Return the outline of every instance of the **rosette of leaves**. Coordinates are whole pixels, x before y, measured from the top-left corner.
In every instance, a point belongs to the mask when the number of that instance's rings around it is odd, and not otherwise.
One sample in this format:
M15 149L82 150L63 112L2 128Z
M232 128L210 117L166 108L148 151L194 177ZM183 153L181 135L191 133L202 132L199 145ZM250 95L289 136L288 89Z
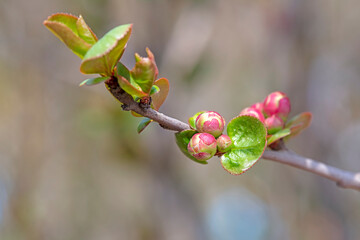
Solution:
M154 109L158 110L164 102L168 94L169 90L169 81L165 78L161 78L157 79L158 75L158 70L153 53L146 47L146 50L148 57L142 57L135 53L135 59L136 63L132 70L128 70L120 61L117 65L117 75L118 82L121 88L128 93L137 101L147 100L151 98L150 106ZM144 118L140 123L138 127L138 133L140 133L153 121L148 118ZM142 116L132 111L132 115L136 117L142 117Z
M299 134L308 127L309 127L312 119L312 114L309 112L304 112L297 115L291 119L286 123L284 128L276 132L271 135L268 135L268 145L270 145L281 139L287 140Z
M136 63L133 69L130 71L119 61L125 49L131 34L132 28L132 24L127 24L118 26L109 31L99 40L85 22L81 16L77 17L69 14L62 13L57 13L47 18L43 24L69 48L82 59L80 71L85 74L101 74L98 77L87 79L80 84L80 86L97 84L113 78L117 78L120 87L137 101L143 101L150 102L153 109L158 110L165 100L168 94L169 88L169 83L167 79L163 78L157 79L158 73L158 69L156 65L154 56L150 50L146 49L148 57L141 57L137 54L135 54ZM137 132L141 132L152 120L145 118L140 124ZM133 113L134 117L140 115Z
M250 168L259 160L263 153L267 143L266 137L267 135L266 127L261 121L254 117L250 116L237 116L228 123L227 130L227 134L231 139L233 143L232 148L221 156L221 164L225 170L234 175L238 175L244 172ZM198 132L195 130L184 130L186 131L179 132L175 134L177 144L179 148L187 157L196 162L203 164L207 164L207 161L199 161L190 155L187 150L187 146L192 136ZM196 116L195 114L189 121L191 127L194 127L193 121ZM197 115L201 113L200 111Z

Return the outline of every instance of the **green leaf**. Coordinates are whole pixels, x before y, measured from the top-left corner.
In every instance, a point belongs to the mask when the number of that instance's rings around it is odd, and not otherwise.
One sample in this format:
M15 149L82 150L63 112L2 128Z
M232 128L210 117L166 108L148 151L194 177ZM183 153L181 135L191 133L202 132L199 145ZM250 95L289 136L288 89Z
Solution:
M132 116L137 117L144 117L142 115L137 113L133 111L131 111Z
M176 142L179 148L183 153L185 155L192 160L198 163L203 164L207 164L207 161L200 161L198 160L188 153L187 147L190 140L193 135L197 133L195 130L184 130L184 131L176 133L175 132Z
M149 95L145 93L140 90L134 86L127 80L123 77L122 76L118 76L118 82L121 88L126 92L135 98L136 97L141 98L147 96Z
M141 88L143 92L148 93L150 92L156 78L158 74L158 70L155 61L154 56L151 51L147 48L146 51L148 55L148 57L143 58L141 57L137 54L135 54L136 63L134 67L130 72L132 80L134 80Z
M83 39L79 35L77 25L78 18L72 15L63 13L58 13L50 16L43 23L51 32L63 42L65 43L68 48L69 48L77 55L82 59L91 47L93 45ZM95 35L92 36L96 38Z
M97 38L96 36L88 26L81 15L80 15L78 19L77 18L76 26L79 37L81 38L88 43L92 45L96 43L97 42Z
M149 94L150 94L150 96L154 94L159 92L160 90L160 88L158 87L159 86L153 85Z
M261 121L254 117L250 116L238 116L230 121L227 128L227 133L233 142L233 148L229 151L224 154L221 158L221 163L224 169L233 175L237 175L241 174L253 166L258 160L261 157L266 146L266 141L267 131L265 125Z
M191 128L196 129L196 124L195 126L196 119L199 115L207 111L201 111L197 113L193 116L188 119L188 122Z
M162 105L166 99L168 95L169 91L169 81L165 78L161 78L157 80L154 83L153 87L158 87L159 89L160 90L150 96L152 97L152 103L153 107L155 110L159 110L159 109Z
M139 124L137 130L138 133L140 134L152 121L153 120L145 117Z
M287 123L285 127L285 128L289 128L291 132L285 139L286 140L299 134L305 129L310 126L312 118L312 114L309 112L303 112L294 117L290 120Z
M93 46L85 55L80 68L80 71L85 74L90 74L95 73L104 74L110 77L113 73L113 70L115 66L120 58L125 48L127 42L130 36L132 28L132 24L127 24L116 27L107 33L97 42Z
M117 72L118 76L121 76L128 80L130 79L130 73L127 67L120 62L118 62L117 65Z
M290 129L286 128L284 129L282 129L271 135L269 135L269 137L267 141L267 145L269 145L278 140L287 136L291 133Z
M98 78L93 78L87 79L80 83L79 86L88 85L88 86L97 84L105 81L109 79L109 77L96 77Z

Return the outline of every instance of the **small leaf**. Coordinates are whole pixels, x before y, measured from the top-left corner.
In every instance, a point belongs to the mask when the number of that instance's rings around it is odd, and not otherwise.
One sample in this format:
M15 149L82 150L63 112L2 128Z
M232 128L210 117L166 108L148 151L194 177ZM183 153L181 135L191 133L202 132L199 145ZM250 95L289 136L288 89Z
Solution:
M184 130L184 131L176 133L175 132L176 142L177 144L180 149L183 153L185 155L192 160L198 163L203 164L207 164L207 161L200 161L195 158L191 155L189 153L187 149L187 147L189 143L192 136L197 133L195 130Z
M207 111L201 111L197 113L193 116L188 119L188 122L191 128L196 129L196 125L195 123L198 116L203 113Z
M286 128L284 129L282 129L278 131L272 135L269 135L269 137L267 141L267 144L268 146L274 142L289 135L291 133L290 129Z
M139 124L137 130L138 133L140 134L152 121L152 119L146 118L144 118Z
M137 117L143 117L143 116L133 111L131 111L132 116Z
M130 72L125 65L124 65L120 62L118 62L117 65L117 70L116 72L118 76L121 76L125 78L133 87L142 92L142 90L140 86L132 79ZM136 96L133 97L136 98Z
M153 85L149 94L150 94L150 96L154 94L159 92L160 90L160 88L158 87L159 86Z
M147 48L146 51L148 55L148 57L144 57L144 58L141 57L137 54L135 54L136 63L134 67L130 72L131 73L131 77L141 88L143 92L148 93L150 92L156 78L158 74L158 70L155 61L154 57L151 51Z
M45 20L43 24L57 37L63 42L77 55L82 59L92 45L80 37L78 33L77 24L78 18L72 15L68 14L61 13L57 13L50 16Z
M233 142L233 148L229 151L224 154L221 158L221 163L224 169L233 175L237 175L241 174L253 166L258 160L261 157L266 146L266 139L267 133L265 125L258 119L254 117L250 116L238 116L229 122L227 130L228 135Z
M80 83L79 86L81 86L88 85L88 86L97 84L105 81L109 79L109 77L96 77L98 78L93 78L87 79Z
M97 38L96 36L88 26L85 22L82 16L80 15L78 19L77 18L76 26L79 37L81 38L88 43L92 45L96 43L97 42Z
M299 134L305 129L310 126L312 118L312 114L309 112L303 112L294 117L290 120L287 123L285 127L285 128L289 128L291 132L285 139L286 140Z
M128 80L130 79L130 73L127 67L120 62L118 62L117 65L117 72L118 76L121 76Z
M113 70L115 66L120 58L125 48L127 42L130 36L132 28L132 24L125 24L117 27L111 30L107 33L97 42L93 46L85 55L80 68L80 71L85 74L90 74L95 73L104 74L110 77L113 73Z
M146 96L149 95L145 93L135 87L127 80L124 77L120 76L118 78L118 82L121 88L126 92L134 97L138 97L141 98Z
M152 103L153 107L155 110L159 110L159 109L162 105L166 99L168 95L169 91L169 81L165 78L161 78L157 80L154 83L153 88L154 86L159 88L159 91L151 95L152 99Z

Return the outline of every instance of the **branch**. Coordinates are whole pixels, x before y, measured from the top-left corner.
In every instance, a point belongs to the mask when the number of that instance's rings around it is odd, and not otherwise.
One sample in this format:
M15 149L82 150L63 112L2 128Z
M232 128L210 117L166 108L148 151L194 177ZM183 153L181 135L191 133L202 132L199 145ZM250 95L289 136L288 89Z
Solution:
M360 172L353 172L347 171L316 161L312 159L301 156L289 150L285 149L285 150L276 151L270 150L265 150L262 158L285 164L313 173L333 181L336 182L339 187L348 188L354 189L360 191Z
M290 150L286 149L286 147L282 145L279 151L269 150L265 150L262 158L289 165L315 174L336 182L339 187L354 189L360 191L360 172L351 172L336 168L314 160L309 158L306 158L295 153ZM113 96L123 104L122 106L124 110L133 111L145 117L147 117L159 123L164 128L168 130L177 131L177 132L189 129L188 124L176 119L170 117L156 111L133 100L132 96L127 93L120 87L116 78L112 78L105 82L107 88Z
M168 130L178 131L177 132L185 130L189 128L188 124L182 122L176 119L167 116L153 109L148 106L144 106L137 102L133 100L133 97L127 93L120 87L116 78L111 78L105 82L107 88L113 96L123 104L122 106L123 110L130 111L130 110L139 114L143 116L151 119L159 123L161 127L162 127Z

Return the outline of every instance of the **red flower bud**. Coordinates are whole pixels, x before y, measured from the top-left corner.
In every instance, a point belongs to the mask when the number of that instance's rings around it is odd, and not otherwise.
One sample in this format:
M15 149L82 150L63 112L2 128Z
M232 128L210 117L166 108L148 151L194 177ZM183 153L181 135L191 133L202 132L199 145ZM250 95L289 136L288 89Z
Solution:
M217 147L217 143L215 137L212 135L208 133L196 133L190 140L190 141L187 147L190 154L198 160L206 161L207 160L211 158L216 152Z
M257 118L262 122L264 123L265 119L264 116L261 111L255 108L253 108L249 107L244 109L240 112L239 116L247 115L248 116L252 116Z
M257 102L259 103L256 103L250 106L250 108L253 108L259 110L262 114L263 112L263 103L261 102Z
M272 116L268 118L265 120L265 124L267 128L268 132L268 134L272 134L280 130L284 127L284 122L280 117L276 115L272 115Z
M285 122L291 109L290 99L285 95L287 94L278 91L270 94L266 97L263 103L263 108L264 112L267 116L271 116L275 114L282 118Z
M221 135L224 129L225 124L225 120L224 119L219 113L212 111L208 111L199 115L196 119L195 126L196 124L196 129L198 132L202 132L211 134L215 137L217 137Z
M229 151L232 145L232 141L229 136L225 135L222 135L217 138L217 148L219 152L225 152Z

